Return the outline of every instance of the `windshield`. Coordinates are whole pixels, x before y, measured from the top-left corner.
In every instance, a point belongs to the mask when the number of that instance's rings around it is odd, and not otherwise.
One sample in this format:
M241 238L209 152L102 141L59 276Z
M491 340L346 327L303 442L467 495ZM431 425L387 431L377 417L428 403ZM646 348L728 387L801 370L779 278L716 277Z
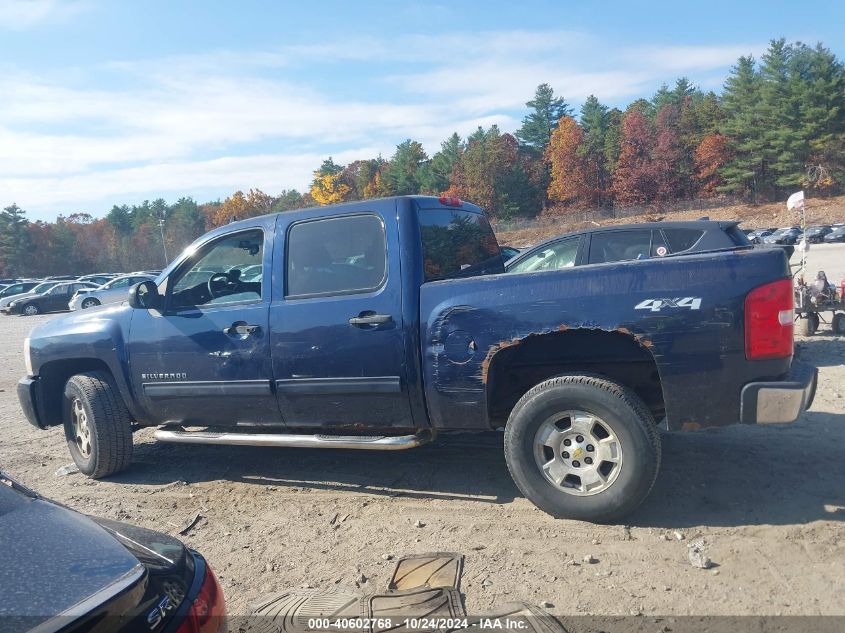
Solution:
M58 282L44 282L32 288L30 292L33 294L40 294L47 291L56 286Z

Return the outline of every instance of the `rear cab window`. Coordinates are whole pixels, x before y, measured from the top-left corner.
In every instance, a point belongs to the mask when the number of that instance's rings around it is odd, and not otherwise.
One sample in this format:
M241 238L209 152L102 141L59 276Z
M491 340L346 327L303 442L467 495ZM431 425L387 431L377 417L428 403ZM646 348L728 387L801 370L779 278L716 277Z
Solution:
M420 208L418 212L422 245L423 265L426 281L504 273L504 264L500 250L492 228L484 214L465 210L444 208Z

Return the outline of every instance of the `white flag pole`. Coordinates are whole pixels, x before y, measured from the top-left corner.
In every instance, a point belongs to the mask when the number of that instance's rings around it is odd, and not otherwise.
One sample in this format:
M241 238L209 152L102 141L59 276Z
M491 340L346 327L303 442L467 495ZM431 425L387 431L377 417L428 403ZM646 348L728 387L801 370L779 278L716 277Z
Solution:
M787 210L798 209L800 214L800 223L802 234L800 246L801 250L801 266L800 271L802 281L805 277L806 253L809 246L805 238L806 228L805 199L803 189L789 196L787 203Z

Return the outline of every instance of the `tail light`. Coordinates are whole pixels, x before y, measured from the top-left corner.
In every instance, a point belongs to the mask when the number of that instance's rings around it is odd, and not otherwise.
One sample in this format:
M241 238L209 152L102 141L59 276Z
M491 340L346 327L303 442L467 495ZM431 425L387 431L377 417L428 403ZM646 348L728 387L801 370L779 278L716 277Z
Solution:
M791 279L783 279L753 289L745 298L745 350L747 359L756 360L788 357L793 354L794 299Z
M205 578L198 594L194 600L185 619L178 628L176 633L217 633L226 629L225 618L226 614L225 603L222 590L210 566L206 566Z
M454 196L442 196L438 198L440 203L445 206L461 207L463 203L458 197Z

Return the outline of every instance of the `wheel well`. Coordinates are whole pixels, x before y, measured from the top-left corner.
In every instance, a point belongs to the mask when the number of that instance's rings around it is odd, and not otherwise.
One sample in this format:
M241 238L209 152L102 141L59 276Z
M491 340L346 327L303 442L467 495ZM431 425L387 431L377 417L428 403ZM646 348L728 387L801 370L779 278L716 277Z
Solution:
M563 373L581 372L602 375L633 390L643 400L658 421L666 414L660 375L652 353L629 334L614 331L574 329L561 332L529 336L498 351L490 361L487 376L487 402L490 421L493 426L503 426L510 412L521 397L534 386L547 379Z
M91 371L104 371L111 376L112 374L105 362L97 359L64 359L46 363L39 368L39 375L42 381L44 414L44 423L48 426L55 426L63 423L61 406L63 402L63 396L66 383L73 375Z

